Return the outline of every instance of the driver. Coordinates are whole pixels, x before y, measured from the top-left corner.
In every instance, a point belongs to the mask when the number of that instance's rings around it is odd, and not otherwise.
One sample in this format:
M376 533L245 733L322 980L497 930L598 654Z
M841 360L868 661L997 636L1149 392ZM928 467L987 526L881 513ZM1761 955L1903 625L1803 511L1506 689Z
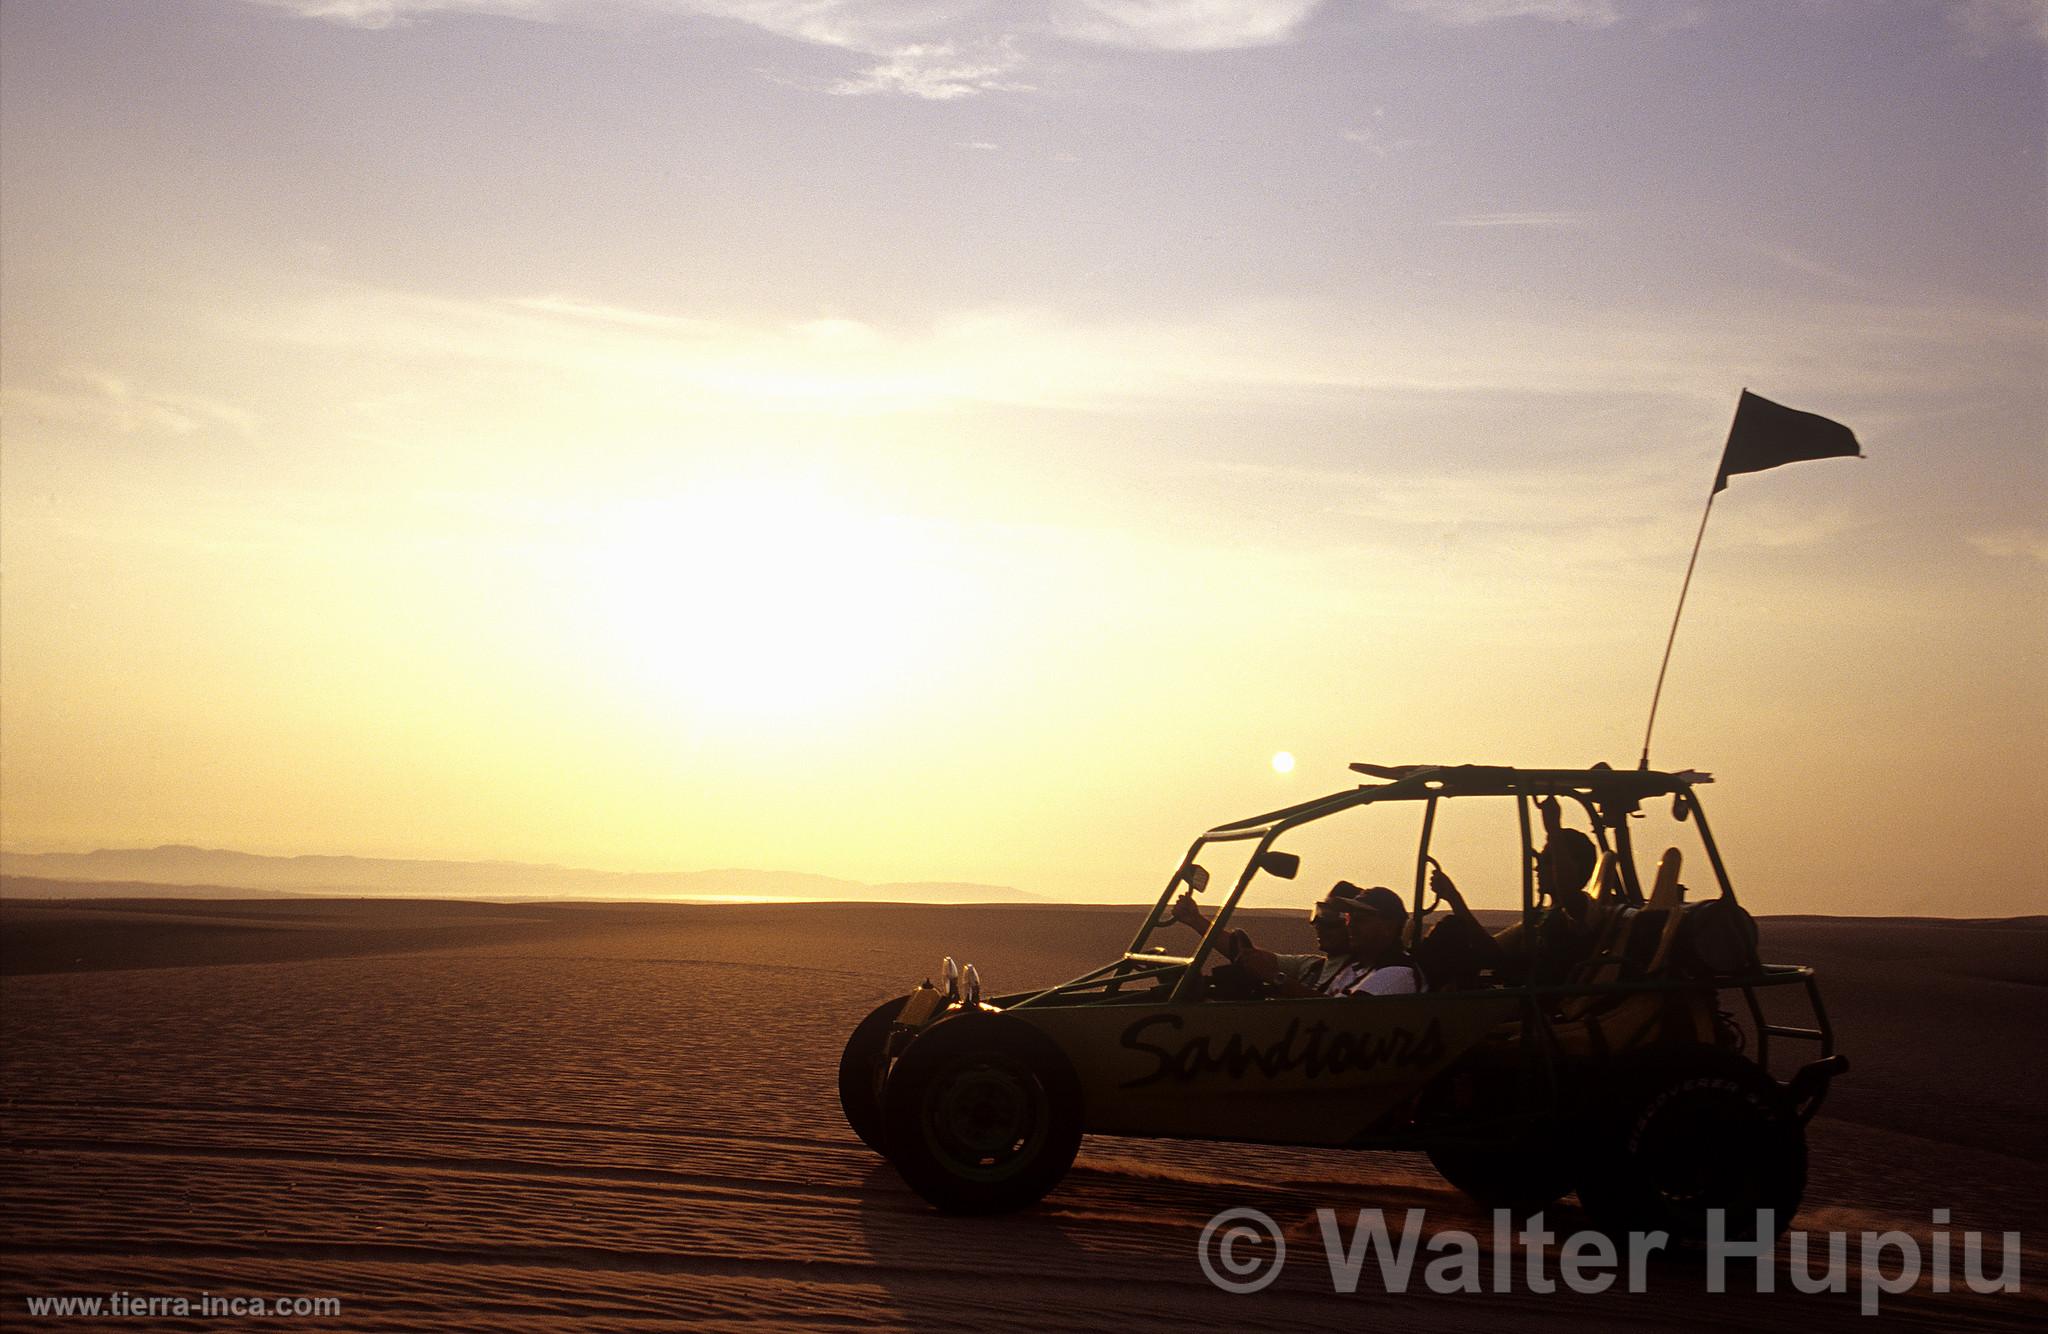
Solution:
M1362 888L1342 880L1311 910L1311 923L1324 956L1282 956L1254 945L1244 930L1232 929L1218 944L1227 960L1273 988L1273 994L1290 997L1410 994L1422 990L1421 972L1402 946L1408 913L1397 893L1385 887ZM1170 918L1205 934L1210 924L1190 894L1184 891L1174 904Z
M1535 871L1539 900L1548 904L1536 921L1533 934L1518 920L1494 934L1509 971L1539 982L1562 981L1576 965L1595 953L1602 920L1594 913L1598 848L1587 834L1557 825L1552 809L1544 812L1550 835L1537 855Z

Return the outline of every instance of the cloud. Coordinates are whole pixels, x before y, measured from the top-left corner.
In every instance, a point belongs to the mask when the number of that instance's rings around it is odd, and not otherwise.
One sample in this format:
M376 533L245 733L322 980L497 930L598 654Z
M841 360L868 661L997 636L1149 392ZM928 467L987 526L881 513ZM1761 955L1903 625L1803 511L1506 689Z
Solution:
M1965 50L1974 55L1985 56L2010 43L2048 44L2048 0L1952 0L1945 11Z
M1019 40L1053 36L1074 43L1147 52L1218 52L1279 45L1292 41L1325 0L1051 0L1049 9L1033 13L1005 0L246 0L309 19L371 29L398 27L440 16L474 15L553 23L603 23L624 14L734 21L786 39L856 53L873 61L838 79L792 78L763 71L784 84L840 96L895 95L930 101L950 101L991 92L1031 90L1018 74L1027 62ZM1619 19L1614 0L1389 0L1395 7L1433 21L1459 27L1523 17L1603 28ZM1407 145L1360 140L1382 157Z
M1682 515L1697 506L1696 490L1680 485L1665 457L1633 456L1607 447L1583 449L1582 456L1535 468L1495 453L1481 465L1462 466L1428 454L1366 457L1319 466L1280 466L1232 461L1204 461L1190 471L1209 474L1232 495L1256 494L1262 506L1290 515L1290 531L1327 551L1348 551L1368 557L1374 571L1411 566L1434 578L1461 567L1495 570L1487 600L1513 602L1519 586L1496 575L1509 568L1565 567L1594 582L1645 564L1663 570L1689 535Z
M513 299L508 304L517 309L589 323L672 334L709 333L719 330L716 325L683 317L642 311L558 296Z
M2017 558L2029 559L2037 563L2048 564L2048 530L2029 526L2015 526L1972 535L1966 539L1971 546L1986 555L2002 559Z
M55 385L43 387L9 387L2 400L7 418L23 417L31 421L53 421L94 431L126 436L168 436L182 439L221 431L246 441L256 438L257 419L242 407L208 397L140 387L120 376L99 370L75 368L62 373Z
M911 47L961 41L977 31L976 20L989 11L989 0L612 0L659 11L726 19L745 23L779 36L875 55L890 55ZM977 30L987 34L985 23Z
M1278 44L1290 40L1323 0L1055 0L1047 17L1031 16L1003 0L248 0L311 19L367 28L386 28L443 15L483 15L539 22L601 22L622 12L734 21L783 38L865 55L874 61L846 77L826 81L783 78L782 82L840 96L895 95L933 101L954 100L988 92L1029 90L1016 74L1026 62L1018 39L1050 32L1071 42L1148 51L1210 52Z
M610 306L559 293L493 300L454 299L383 290L336 287L246 317L243 333L290 345L361 354L405 385L495 383L449 372L463 366L511 368L503 383L651 412L926 412L977 403L1084 412L1192 413L1252 403L1285 413L1357 412L1362 401L1401 405L1440 395L1643 396L1683 405L1682 416L1730 411L1735 389L1767 367L1779 397L1808 402L1998 393L2031 379L2044 324L2037 318L1972 307L1754 299L1675 312L1617 310L1549 316L1506 309L1379 312L1371 317L1316 303L1264 302L1189 313L1185 318L1089 322L1043 307L992 305L915 323L857 320L733 321Z
M515 369L514 381L535 386L566 383L608 386L593 391L610 402L660 405L661 410L837 411L920 411L966 402L1073 408L1099 408L1207 393L1252 392L1273 373L1239 354L1223 329L1080 326L1031 308L983 308L912 327L887 327L844 318L787 323L725 322L616 307L559 295L492 300L462 300L386 291L342 289L253 316L248 331L263 340L366 356L402 372L406 381L461 365Z
M1438 225L1465 228L1513 228L1562 229L1583 226L1589 221L1588 215L1569 211L1505 211L1489 213L1470 214L1444 220Z
M841 95L894 94L939 101L1022 86L1008 77L1023 61L1011 35L992 28L983 18L990 10L989 0L250 0L304 17L366 28L386 28L440 15L482 15L542 22L599 22L622 11L743 23L779 37L869 56L878 61L848 78L830 82L782 81Z
M1745 247L1753 253L1773 261L1795 272L1847 288L1869 290L1876 286L1870 280L1791 248L1764 244L1756 244Z
M1209 52L1275 45L1287 42L1320 6L1322 0L1057 0L1050 13L1055 32L1076 42L1155 51Z
M1347 142L1359 145L1376 158L1385 159L1419 146L1423 141L1417 138L1389 138L1372 126L1344 129L1340 136Z
M309 18L360 27L383 28L437 15L479 14L548 22L600 21L621 11L733 20L788 38L877 55L980 38L1003 38L1045 28L1072 42L1148 51L1210 52L1278 45L1292 40L1326 0L1052 0L1043 21L1008 0L246 0ZM1470 26L1518 18L1606 28L1620 20L1619 0L1386 0L1391 7L1446 25ZM2031 0L1964 0L1952 17L1963 31L1989 33L2041 23Z
M1011 42L1004 40L980 44L975 53L965 54L952 42L907 46L890 53L885 59L849 78L832 83L826 90L838 96L897 94L928 100L950 100L993 91L1026 91L1030 87L1009 77L1023 62Z
M300 16L348 26L377 29L403 25L416 18L440 14L474 13L542 20L553 16L557 7L540 0L248 0L264 7L289 11Z
M986 0L248 0L253 3L310 18L359 27L383 28L438 15L470 14L549 22L599 21L623 11L737 21L779 36L876 55L944 32L987 7Z
M1583 436L1585 421L1554 405L1533 407L1525 427L1530 440L1510 450L1488 445L1468 457L1427 449L1354 447L1349 457L1302 465L1216 459L1195 460L1183 470L1192 478L1211 477L1233 496L1255 495L1261 507L1289 514L1290 529L1320 545L1445 566L1468 561L1499 570L1535 561L1569 566L1595 582L1632 569L1681 570L1714 463L1681 439L1663 440L1650 448L1614 423ZM1746 494L1741 504L1716 513L1710 544L1723 558L1736 553L1824 549L1873 526L1852 500L1825 503ZM1470 420L1470 404L1446 400L1434 429ZM1572 448L1531 463L1536 441L1570 435Z
M1750 496L1737 506L1716 507L1715 539L1718 545L1729 548L1750 547L1773 550L1824 545L1869 523L1857 519L1845 504L1815 505L1808 499L1798 502Z
M1471 26L1511 19L1524 18L1599 28L1611 26L1620 21L1621 15L1615 0L1388 0L1393 8L1453 26Z

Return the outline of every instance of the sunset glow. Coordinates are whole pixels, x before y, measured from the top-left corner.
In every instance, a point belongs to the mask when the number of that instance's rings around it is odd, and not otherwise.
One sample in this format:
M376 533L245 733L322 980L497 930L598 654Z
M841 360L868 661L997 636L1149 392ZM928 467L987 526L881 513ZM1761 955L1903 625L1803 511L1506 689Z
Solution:
M940 549L904 522L857 509L801 483L757 482L706 487L668 501L626 502L594 517L585 548L587 592L598 619L598 638L574 646L592 667L615 664L621 675L684 709L758 725L805 720L817 726L830 711L873 708L877 694L903 683L943 650L953 608Z
M2048 910L2048 513L2048 154L2043 32L2026 5L1446 3L1046 6L263 0L9 0L0 79L0 431L0 773L9 850L193 843L261 852L516 859L623 870L761 866L857 879L974 881L1087 900L1151 895L1196 829L1353 781L1350 761L1632 765L1674 597L1738 393L1745 388L1853 425L1869 454L1737 478L1716 503L1664 695L1654 759L1717 773L1706 803L1762 911L2006 914Z

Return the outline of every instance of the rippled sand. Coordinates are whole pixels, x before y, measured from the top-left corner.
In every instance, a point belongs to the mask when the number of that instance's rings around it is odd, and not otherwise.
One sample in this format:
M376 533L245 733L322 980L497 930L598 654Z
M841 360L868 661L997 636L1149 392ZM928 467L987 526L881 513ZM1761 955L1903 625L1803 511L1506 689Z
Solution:
M873 1004L931 972L944 952L978 963L994 988L1060 980L1113 955L1129 938L1134 911L1035 907L524 905L269 900L0 906L0 1131L0 1328L32 1328L21 1301L29 1293L296 1294L339 1296L341 1317L280 1322L274 1328L647 1330L681 1325L1024 1329L1055 1327L1308 1328L1861 1327L1853 1296L1705 1296L1697 1272L1653 1270L1646 1295L1386 1294L1370 1264L1357 1294L1331 1293L1316 1208L1426 1208L1430 1230L1488 1225L1418 1157L1091 1139L1070 1179L1033 1213L960 1221L933 1214L840 1121L832 1077L844 1034ZM2048 1239L2048 1124L2040 1062L2048 1009L2048 921L1969 925L1782 918L1764 925L1771 958L1820 964L1852 1072L1815 1125L1806 1229L1901 1227L1925 1237L1933 1207L1953 1209L1953 1229L2022 1230L2031 1280ZM1201 1224L1231 1205L1256 1205L1288 1227L1291 1265L1279 1284L1253 1297L1217 1294L1194 1263ZM2038 1297L1941 1296L1924 1290L1885 1301L1887 1315L1933 1326L2040 1327L2048 1308ZM1550 1219L1559 1232L1579 1226L1569 1202Z

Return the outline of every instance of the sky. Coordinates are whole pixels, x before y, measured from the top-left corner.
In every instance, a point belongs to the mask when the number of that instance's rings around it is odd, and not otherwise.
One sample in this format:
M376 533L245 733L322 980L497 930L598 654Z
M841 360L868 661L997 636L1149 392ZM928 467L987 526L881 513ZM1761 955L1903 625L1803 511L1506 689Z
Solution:
M2048 7L2025 0L1250 0L184 0L5 0L0 47L0 841L19 852L182 842L260 852L511 859L625 870L763 867L878 881L969 880L1080 900L1149 898L1200 828L1349 785L1349 761L1633 765L1672 608L1740 389L1850 424L1867 453L1737 478L1715 503L1661 704L1653 760L1717 775L1703 797L1740 892L1758 911L1996 916L2048 910ZM1473 860L1460 877L1491 903L1512 877Z

